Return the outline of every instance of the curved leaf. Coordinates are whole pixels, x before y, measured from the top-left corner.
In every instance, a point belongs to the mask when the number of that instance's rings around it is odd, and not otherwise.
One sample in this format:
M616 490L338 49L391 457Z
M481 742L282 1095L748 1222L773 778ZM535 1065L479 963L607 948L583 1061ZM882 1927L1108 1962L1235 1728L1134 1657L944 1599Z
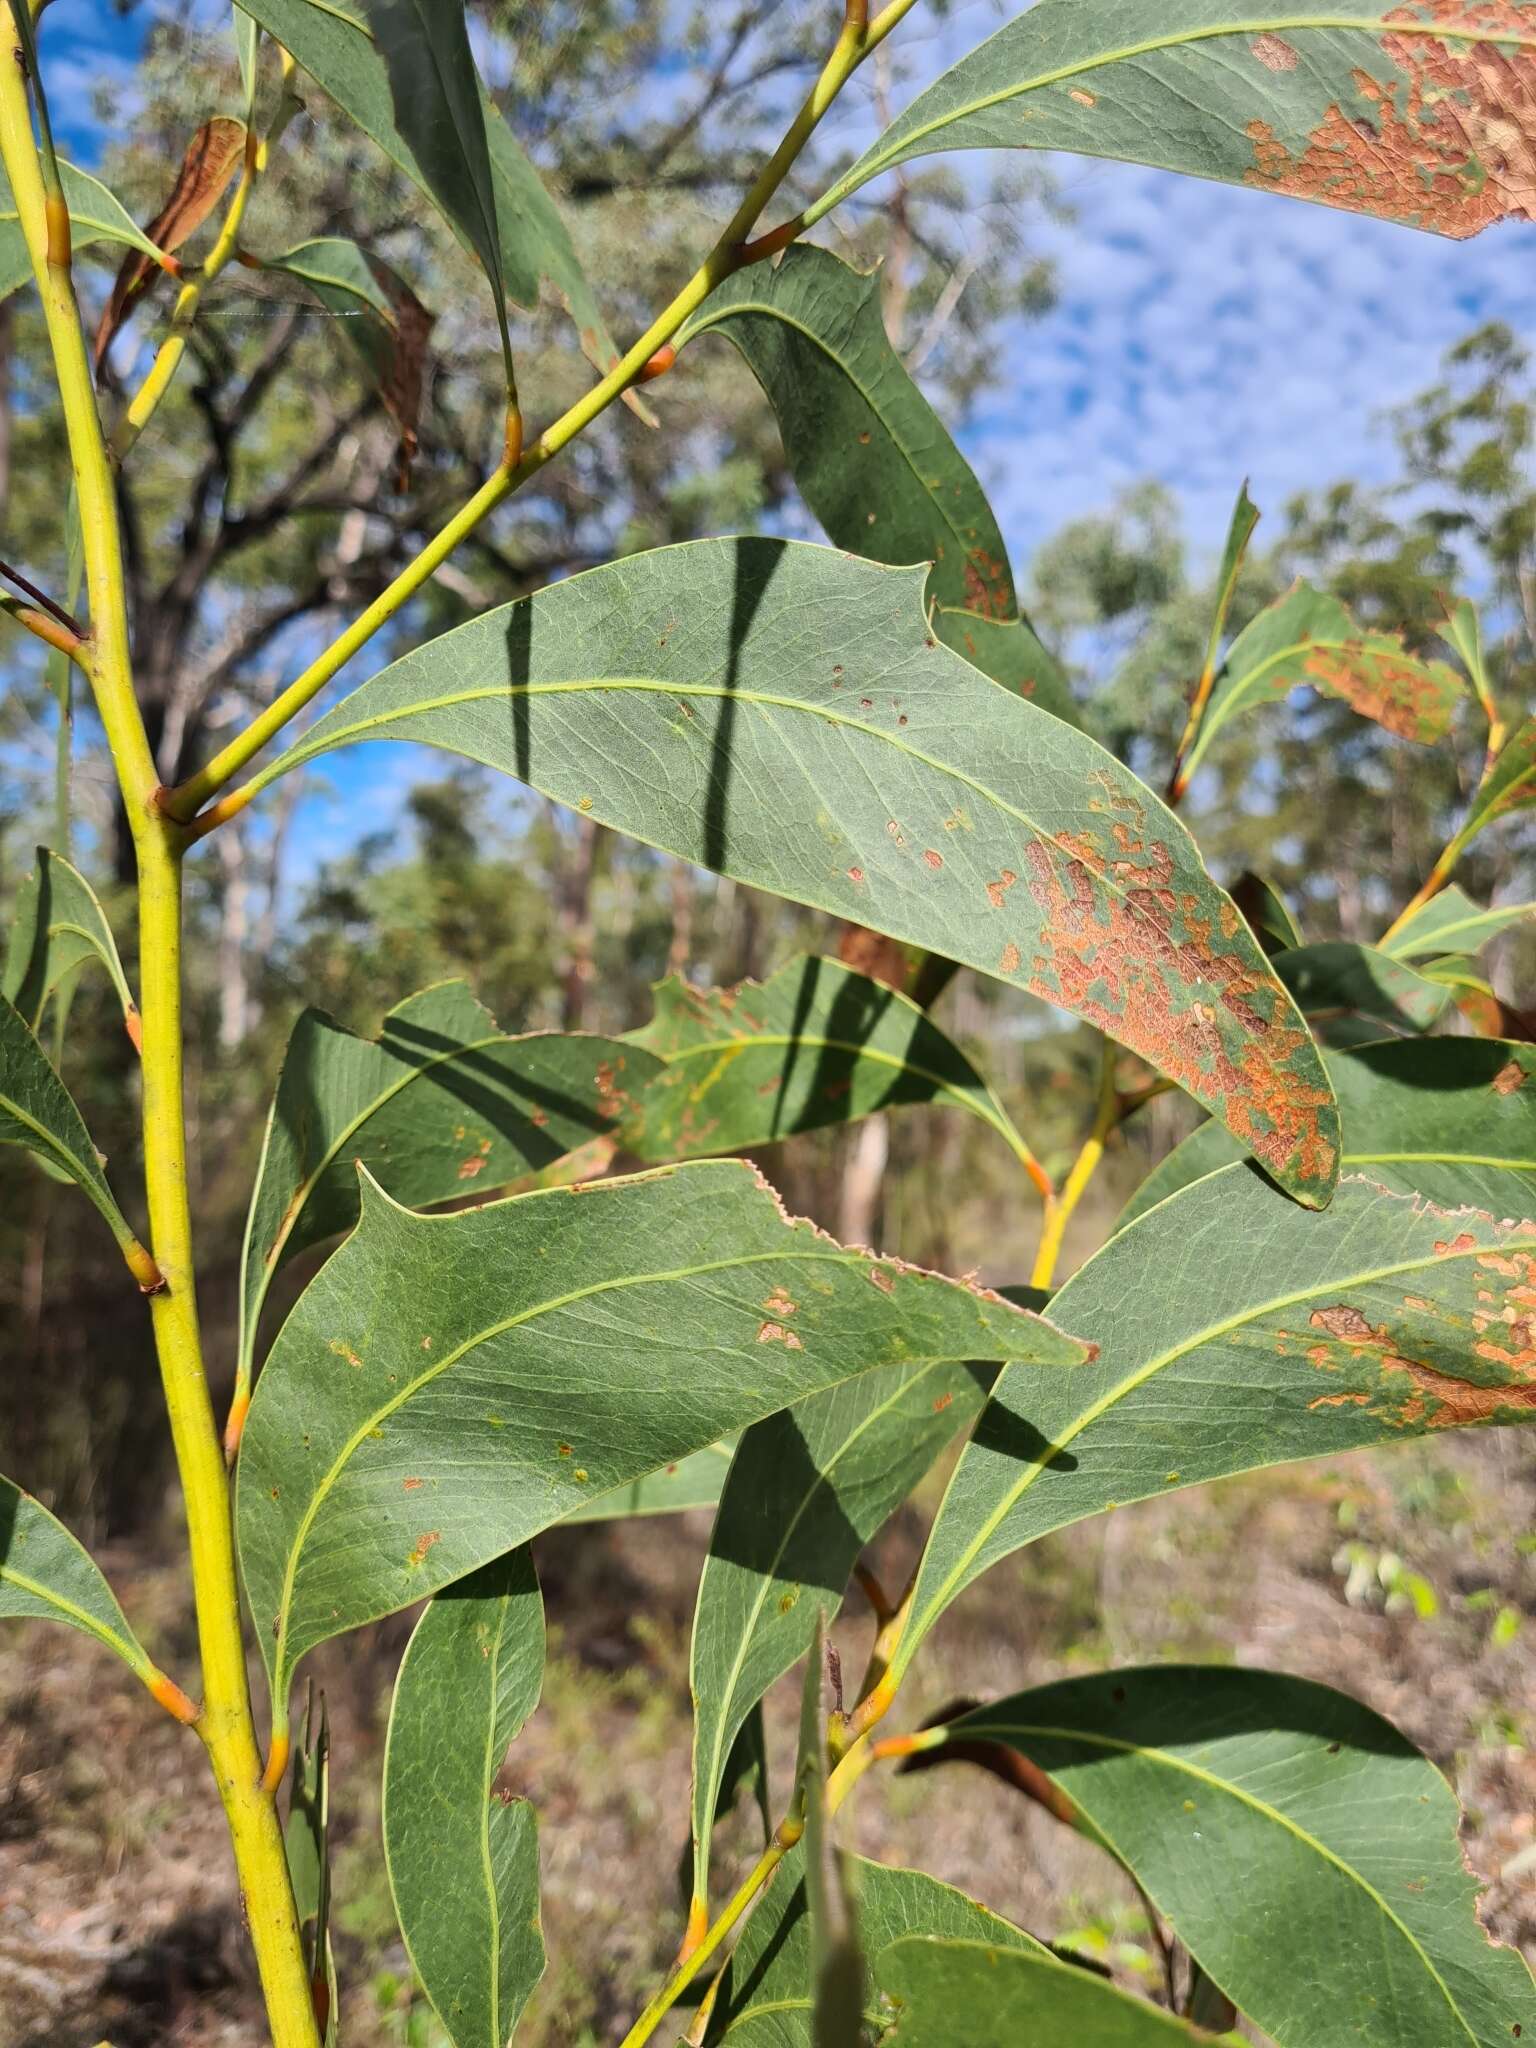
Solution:
M1051 1776L1131 1870L1173 1931L1234 2003L1282 2048L1502 2048L1536 2026L1536 1984L1518 1952L1491 1944L1476 1915L1477 1884L1462 1861L1457 1798L1438 1771L1384 1720L1344 1695L1308 1681L1260 1671L1172 1666L1068 1680L988 1705L917 1739L926 1748L967 1740L1006 1742ZM1254 1929L1286 1929L1283 1943L1254 1938Z
M122 244L157 260L159 253L107 187L92 175L59 158L61 181L70 212L73 245L77 250L102 240ZM31 262L8 179L0 165L0 300L32 280Z
M366 1175L359 1226L309 1286L282 1328L256 1390L239 1465L237 1520L241 1559L282 1729L292 1667L312 1645L423 1598L559 1520L588 1494L594 1499L775 1410L871 1368L929 1358L1077 1361L1083 1347L997 1297L840 1248L809 1225L791 1223L748 1167L726 1163L689 1166L432 1217L399 1208Z
M1426 901L1414 914L1380 941L1380 950L1393 958L1410 961L1448 954L1475 953L1499 935L1536 916L1536 903L1501 904L1489 907L1479 906L1454 883Z
M273 1279L293 1255L354 1225L359 1211L358 1163L362 1163L399 1203L419 1208L501 1185L552 1163L613 1126L632 1106L632 1092L661 1070L645 1051L597 1036L506 1036L462 982L448 982L413 995L386 1016L378 1040L359 1039L315 1009L302 1013L291 1036L272 1104L248 1215L242 1258L239 1364L245 1374L253 1363L259 1319Z
M821 1605L837 1610L857 1555L908 1495L947 1444L981 1409L994 1375L986 1368L940 1363L896 1368L850 1381L753 1425L741 1439L724 1489L699 1584L692 1636L694 1897L707 1902L709 1848L718 1790L738 1730L771 1685L806 1652Z
M891 567L930 561L929 602L951 614L945 638L952 647L967 615L1034 635L1022 621L1005 543L976 476L890 343L881 308L880 273L861 274L826 250L802 243L788 249L776 265L756 263L719 285L677 337L679 350L702 333L717 332L737 347L774 407L791 471L806 502L835 545ZM1048 685L1031 693L1046 709L1075 718L1064 689L1052 694ZM1010 680L974 652L969 657L996 681Z
M0 992L14 1005L35 1034L47 1001L93 959L105 969L122 1007L126 1030L136 1046L140 1037L139 1015L108 923L96 895L70 862L45 847L37 848L35 867L24 877L16 893Z
M561 1518L565 1524L634 1518L717 1507L735 1450L735 1440L727 1438L659 1468L589 1503L584 1502Z
M1536 55L1536 15L1526 0L1430 0L1419 9L1379 0L1331 0L1325 8L1274 0L1160 0L1154 17L1134 0L1040 0L932 84L807 213L811 222L885 169L937 150L1012 147L1061 150L1154 166L1287 194L1461 238L1504 218L1530 218L1530 129L1520 124Z
M1180 1191L1119 1233L1052 1298L1051 1316L1099 1347L1095 1362L1062 1379L1004 1373L959 1462L931 1532L893 1672L900 1674L935 1620L966 1585L1017 1548L1089 1514L1185 1485L1291 1460L1465 1425L1536 1421L1536 1326L1526 1305L1536 1281L1536 1222L1500 1218L1536 1215L1526 1184L1496 1170L1442 1169L1432 1204L1399 1168L1345 1178L1329 1211L1316 1216L1283 1199L1252 1167L1237 1164Z
M1278 953L1304 947L1305 939L1291 910L1274 886L1264 877L1250 870L1241 875L1232 890L1232 898L1271 957Z
M61 1623L89 1636L113 1651L159 1697L168 1684L137 1640L103 1574L75 1537L42 1505L8 1479L0 1478L0 1620L46 1620Z
M1343 1136L1342 1164L1345 1172L1382 1166L1399 1167L1419 1192L1438 1200L1460 1167L1498 1168L1521 1177L1526 1202L1536 1199L1536 1047L1494 1040L1446 1038L1389 1040L1328 1056L1327 1062L1340 1107ZM1138 1189L1117 1220L1117 1231L1178 1190L1242 1157L1241 1149L1221 1125L1205 1123L1168 1155Z
M201 126L188 143L168 200L145 231L154 255L133 248L124 256L110 295L100 317L94 341L94 356L98 371L113 340L137 305L161 274L158 251L177 251L214 212L247 153L248 131L243 120L218 115Z
M1080 2043L1089 2048L1190 2048L1209 2040L1145 2000L1130 1995L1100 1977L1051 1957L969 1941L908 1937L887 1950L875 1967L878 1986L896 2010L896 2025L882 2037L882 2048L1021 2048L1024 2043Z
M1401 738L1428 744L1446 737L1457 705L1466 695L1465 681L1447 664L1410 655L1400 635L1360 627L1339 599L1298 580L1286 594L1255 617L1230 647L1184 767L1185 781L1194 774L1220 732L1235 716L1264 704L1283 701L1295 687L1306 686L1347 703L1352 709Z
M1336 1120L1316 1047L1230 900L1209 880L1186 829L1103 748L992 684L932 639L920 608L924 570L891 571L806 543L753 539L703 542L646 553L587 572L445 635L366 682L247 787L355 740L417 739L492 765L628 834L725 874L977 967L1082 1015L1158 1067L1228 1121L1300 1200L1325 1202L1336 1171Z
M1536 803L1536 719L1527 719L1508 739L1473 799L1468 817L1452 845L1457 853L1464 849L1485 827Z
M278 257L264 259L261 267L286 274L305 284L336 318L341 332L362 361L400 433L407 457L416 452L427 350L434 319L404 279L386 263L344 238L324 237L308 241Z
M731 2048L812 2048L809 1918L799 1849L786 1858L776 1885L755 1910L735 1947L706 2039L709 2044L729 2041ZM858 1857L847 1858L858 1904L861 1935L867 1954L876 1959L894 1943L912 1935L949 1936L1044 1956L1050 1953L1033 1938L968 1896L918 1871L890 1867ZM864 2016L870 2029L880 2029L887 2016L871 1996Z
M24 1019L7 998L0 994L0 1145L19 1145L36 1154L46 1167L78 1184L98 1209L142 1285L158 1277L113 1197L79 1111Z
M642 1089L621 1134L625 1145L643 1159L656 1161L723 1153L776 1141L793 1133L850 1121L904 1103L934 1102L962 1107L992 1126L1021 1160L1030 1154L981 1074L917 1004L880 982L829 959L807 956L787 962L766 982L705 991L674 977L656 986L654 1020L628 1040L665 1063L663 1072Z
M506 292L522 307L537 304L541 279L547 278L563 299L580 334L583 349L600 368L608 368L617 354L557 209L504 120L482 94L481 131L488 153L495 215L497 256ZM248 10L362 130L408 176L441 206L433 175L401 128L389 69L355 0L249 0ZM464 225L449 215L450 226L467 235Z
M1442 1016L1450 1000L1446 988L1374 948L1340 941L1307 945L1274 955L1273 970L1292 994L1308 1020L1359 1017L1405 1032L1424 1033Z
M539 1701L545 1658L544 1612L531 1556L523 1546L438 1594L424 1612L401 1662L391 1708L384 1766L383 1835L391 1889L411 1962L455 2048L503 2048L546 1965L540 1922L537 1821L533 1806L516 1792L507 1752Z

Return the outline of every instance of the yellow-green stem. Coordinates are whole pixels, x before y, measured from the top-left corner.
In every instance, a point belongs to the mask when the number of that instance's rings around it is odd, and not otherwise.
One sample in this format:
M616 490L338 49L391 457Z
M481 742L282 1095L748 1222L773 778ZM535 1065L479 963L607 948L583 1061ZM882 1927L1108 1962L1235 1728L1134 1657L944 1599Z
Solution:
M263 1985L274 2048L318 2048L318 2038L275 1806L260 1792L260 1764L248 1693L227 1479L204 1370L197 1315L187 1182L182 1063L181 937L181 833L154 811L155 767L133 688L121 544L111 472L70 273L50 246L47 206L23 72L13 0L0 0L0 148L41 296L76 484L89 610L88 671L124 799L139 868L143 1051L143 1124L151 1237L166 1285L151 1298L150 1311L186 1508L205 1697L194 1725L207 1748L227 1815L244 1905Z
M379 597L302 675L207 765L162 799L167 815L189 823L205 802L228 784L297 713L304 709L357 651L394 618L480 522L539 471L627 391L640 382L653 359L719 284L744 265L772 252L761 244L744 245L744 240L854 70L916 2L895 0L872 24L846 23L830 58L780 144L698 270L607 375L524 450L516 463L503 462L476 494ZM257 780L237 790L197 819L198 837L240 812L263 785ZM793 236L769 238L780 248Z
M1033 1287L1047 1289L1053 1285L1066 1228L1099 1166L1108 1137L1120 1120L1120 1104L1115 1082L1115 1049L1110 1039L1103 1040L1098 1103L1092 1128L1054 1204L1048 1206L1031 1281Z
M1399 932L1420 909L1447 885L1463 849L1463 840L1459 834L1446 848L1420 888L1404 907L1377 944L1384 945Z

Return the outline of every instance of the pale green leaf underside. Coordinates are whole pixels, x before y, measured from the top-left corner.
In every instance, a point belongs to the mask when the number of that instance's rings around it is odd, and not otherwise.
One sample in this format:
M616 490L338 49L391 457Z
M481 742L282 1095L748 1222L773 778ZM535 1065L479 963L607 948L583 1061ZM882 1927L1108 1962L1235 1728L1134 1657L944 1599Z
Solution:
M1498 1168L1522 1178L1524 1203L1536 1202L1536 1047L1494 1040L1443 1038L1388 1040L1328 1056L1327 1062L1341 1109L1344 1172L1392 1167L1430 1199L1455 1198L1455 1176L1460 1168ZM1122 1228L1179 1189L1242 1158L1241 1149L1219 1123L1204 1124L1170 1153L1136 1191L1115 1227Z
M1479 906L1454 883L1433 897L1380 944L1380 950L1394 958L1409 961L1445 955L1475 953L1505 931L1516 927L1536 916L1536 903L1501 904L1489 907Z
M71 1627L107 1646L143 1679L154 1675L150 1660L134 1635L102 1573L74 1536L43 1506L8 1479L0 1478L0 1620L51 1620Z
M137 250L158 262L160 254L106 186L90 174L60 158L60 176L71 216L72 242L77 249L105 239ZM0 166L0 300L31 280L32 268L8 179Z
M579 1189L533 1194L454 1214L424 1217L398 1207L366 1179L359 1227L314 1279L283 1326L259 1383L243 1440L236 1504L241 1561L281 1723L293 1664L312 1645L434 1592L593 1500L808 1395L873 1368L936 1358L1075 1362L1082 1348L1050 1326L985 1293L845 1251L807 1225L790 1223L748 1167L726 1162L681 1167Z
M709 1847L719 1786L736 1734L769 1687L806 1652L819 1602L835 1612L858 1554L916 1485L945 1445L979 1413L994 1375L984 1369L940 1363L893 1369L836 1387L754 1425L741 1439L723 1492L697 1594L689 1678L694 1705L693 1785L694 1896L707 1899Z
M1492 1945L1476 1917L1477 1885L1462 1859L1457 1798L1440 1773L1387 1723L1345 1695L1301 1679L1259 1671L1171 1666L1069 1680L979 1708L954 1725L954 1739L996 1740L1021 1751L1065 1791L1133 1872L1173 1931L1234 2003L1282 2048L1500 2048L1536 2027L1536 1985L1518 1952ZM1281 1929L1284 1942L1253 1938L1255 1929Z
M589 1503L583 1503L564 1516L565 1524L644 1517L715 1507L725 1484L735 1447L735 1439L725 1439L647 1474Z
M516 1793L507 1751L539 1701L546 1643L542 1605L530 1552L521 1547L440 1593L426 1609L402 1660L393 1698L384 1766L383 1835L396 1912L413 1964L455 2048L504 2048L523 2006L544 1971L545 1953L540 1927L537 1822L533 1807Z
M314 1009L301 1014L290 1039L269 1118L248 1217L242 1258L240 1364L244 1372L253 1362L259 1320L272 1280L294 1254L353 1226L359 1207L357 1166L361 1162L397 1201L415 1208L494 1189L548 1165L610 1129L632 1108L631 1090L652 1080L660 1064L638 1048L600 1037L548 1034L508 1037L460 981L420 991L387 1014L378 1040L360 1039Z
M1511 3L1492 11L1473 0L1442 0L1423 8L1353 0L1312 7L1245 0L1159 0L1155 11L1135 0L1039 0L929 86L809 211L812 221L881 172L923 154L954 149L1030 147L1140 163L1309 199L1462 238L1501 218L1530 218L1530 191L1510 109L1522 105L1536 50L1536 9Z
M583 574L442 637L366 682L258 778L256 786L345 743L413 738L497 767L577 810L704 866L975 966L1083 1016L1156 1065L1228 1122L1302 1201L1325 1202L1337 1167L1335 1114L1315 1045L1233 905L1211 881L1184 826L1102 747L987 680L932 639L920 604L924 570L890 570L808 544L751 539L704 542L641 554Z
M45 1005L78 970L93 960L107 972L132 1031L137 1024L137 1011L111 931L98 899L78 871L64 857L40 846L34 866L17 888L0 992L16 1007L32 1031L37 1031Z
M882 2037L882 2048L1023 2048L1023 2044L1081 2044L1083 2048L1190 2048L1212 2038L1195 2032L1144 1999L1133 1996L1080 1967L1024 1950L1003 1949L986 1943L911 1936L890 1947L876 1962L876 1984L896 2009L896 2025Z
M628 1040L664 1063L664 1071L635 1093L637 1104L621 1133L626 1147L648 1162L731 1152L906 1104L930 1102L961 1107L990 1125L1019 1158L1027 1157L1022 1140L983 1078L955 1044L907 997L831 959L804 956L790 960L764 983L747 982L727 989L699 989L675 977L655 987L653 1020Z
M1004 1373L962 1456L931 1531L896 1669L904 1669L937 1616L987 1567L1042 1535L1115 1505L1241 1471L1463 1425L1536 1420L1536 1346L1522 1301L1536 1277L1536 1223L1500 1219L1536 1217L1526 1182L1496 1169L1440 1168L1433 1206L1418 1194L1409 1168L1376 1166L1345 1177L1328 1212L1314 1215L1285 1200L1254 1168L1239 1163L1181 1190L1117 1235L1052 1298L1051 1317L1100 1348L1095 1362L1062 1379Z
M17 1145L34 1153L48 1168L76 1182L91 1199L120 1245L126 1249L135 1245L134 1236L111 1193L78 1108L16 1007L0 994L0 1145Z

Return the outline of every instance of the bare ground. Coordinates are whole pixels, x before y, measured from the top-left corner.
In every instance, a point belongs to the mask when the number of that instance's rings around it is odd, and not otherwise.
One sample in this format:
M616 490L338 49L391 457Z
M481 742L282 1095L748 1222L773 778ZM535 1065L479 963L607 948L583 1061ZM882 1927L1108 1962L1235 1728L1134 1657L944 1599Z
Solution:
M1433 1756L1463 1797L1467 1857L1484 1882L1487 1925L1536 1960L1536 1548L1536 1459L1518 1433L1409 1446L1182 1493L1079 1526L1009 1561L963 1599L929 1646L900 1714L913 1723L959 1691L986 1696L1067 1673L1170 1658L1228 1660L1294 1671L1345 1687L1391 1718ZM9 1629L0 1654L0 2048L256 2048L264 2036L219 1817L197 1743L154 1709L112 1658L66 1630ZM540 1806L551 1967L521 2037L537 2048L613 2043L675 1948L680 1929L676 1871L687 1811L686 1636L706 1517L562 1533L538 1545L553 1627L546 1700L518 1747L519 1776ZM1097 1853L1035 1809L1005 1804L995 1783L958 1771L911 1779L865 1779L847 1828L863 1851L956 1881L1023 1925L1098 1953L1128 1982L1156 1983L1148 1931L1137 1903ZM337 1947L347 2048L436 2048L442 2037L409 1983L377 1844L378 1778L390 1674L410 1628L402 1616L315 1655L335 1729ZM175 1672L193 1666L190 1620L167 1555L119 1554L104 1561L153 1652ZM901 1581L923 1523L914 1509L887 1532L875 1554L887 1583ZM795 1688L787 1681L770 1702L775 1761L784 1768ZM721 1861L727 1876L753 1848L745 1816L728 1824ZM845 1625L848 1666L857 1667L869 1634L855 1595Z

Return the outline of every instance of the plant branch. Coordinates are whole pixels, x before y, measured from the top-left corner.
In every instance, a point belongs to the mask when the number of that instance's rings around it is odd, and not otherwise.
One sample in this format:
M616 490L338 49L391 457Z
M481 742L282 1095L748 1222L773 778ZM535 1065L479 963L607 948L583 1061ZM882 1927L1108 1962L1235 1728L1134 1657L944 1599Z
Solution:
M846 23L826 64L780 143L698 269L617 364L513 462L504 460L483 486L364 613L310 667L211 762L162 800L167 815L188 824L206 801L226 786L383 626L388 624L470 532L639 381L652 361L715 288L737 270L786 244L774 236L752 244L746 238L855 69L910 9L916 0L895 0L867 26ZM197 819L191 836L199 838L242 809L261 785L258 779L238 790Z
M84 669L86 665L82 653L82 638L77 629L60 622L56 608L50 604L46 612L37 610L15 597L0 593L0 612L50 647L65 654Z

